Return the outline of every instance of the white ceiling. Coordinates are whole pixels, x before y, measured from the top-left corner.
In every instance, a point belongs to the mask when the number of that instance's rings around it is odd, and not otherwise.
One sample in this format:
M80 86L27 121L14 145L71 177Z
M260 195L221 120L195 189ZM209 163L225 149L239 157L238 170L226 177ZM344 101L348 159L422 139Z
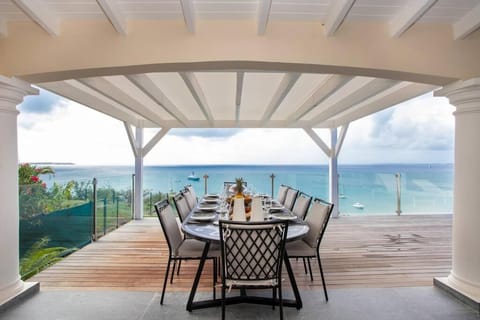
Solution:
M145 127L337 127L434 89L436 87L423 84L354 76L306 73L265 72L233 69L226 72L178 72L150 73L73 79L37 84L42 87L133 125ZM8 22L32 20L53 37L61 33L61 22L69 20L108 19L117 32L124 35L128 34L127 21L145 19L183 19L188 30L194 35L199 21L207 19L233 20L238 19L257 21L259 36L268 31L268 22L276 20L308 20L319 21L324 25L325 33L333 37L344 21L380 21L388 23L391 37L400 37L415 24L430 23L451 24L454 39L463 39L476 32L480 25L480 0L294 0L130 0L0 0L0 36L8 37Z

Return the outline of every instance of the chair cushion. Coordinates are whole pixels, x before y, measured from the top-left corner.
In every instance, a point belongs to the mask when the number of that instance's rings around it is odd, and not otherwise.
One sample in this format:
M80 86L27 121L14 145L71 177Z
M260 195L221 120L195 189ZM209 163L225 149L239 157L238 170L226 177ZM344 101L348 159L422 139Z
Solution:
M186 238L179 247L176 253L176 257L186 258L190 258L201 257L205 244L206 243L195 239L190 239ZM208 253L208 257L219 257L220 255L219 247L212 245Z
M301 240L300 240L295 241L286 243L286 251L289 257L307 257L311 256L312 257L316 256L316 247L312 247L308 245L305 241Z

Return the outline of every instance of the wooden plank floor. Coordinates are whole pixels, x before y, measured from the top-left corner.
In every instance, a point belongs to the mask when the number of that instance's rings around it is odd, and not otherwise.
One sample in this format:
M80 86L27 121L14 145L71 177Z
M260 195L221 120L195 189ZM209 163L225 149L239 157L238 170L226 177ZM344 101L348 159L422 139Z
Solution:
M451 268L451 215L413 215L395 216L384 216L343 217L331 220L321 247L321 254L328 288L343 287L385 287L408 286L430 286L434 277L447 276ZM79 250L55 265L35 276L30 280L40 282L42 289L53 290L118 290L157 291L161 290L166 265L168 249L157 219L148 218L142 221L133 221L93 243ZM183 262L180 275L174 279L174 285L169 285L167 291L189 291L198 265L197 261ZM300 288L321 288L321 283L317 263L313 259L314 281L310 281L309 276L305 275L301 261L292 260L292 264ZM200 290L210 290L212 281L212 269L209 261L202 277Z

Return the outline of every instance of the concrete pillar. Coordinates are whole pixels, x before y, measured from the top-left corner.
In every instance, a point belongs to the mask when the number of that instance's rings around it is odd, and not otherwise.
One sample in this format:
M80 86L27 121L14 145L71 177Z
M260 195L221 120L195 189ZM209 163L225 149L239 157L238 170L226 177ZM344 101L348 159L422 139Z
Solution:
M144 159L143 150L143 128L136 127L135 139L136 149L138 150L138 154L135 157L135 189L134 218L135 220L139 220L143 219L143 169L144 171L143 164L143 157Z
M464 296L480 304L480 197L478 193L480 184L480 78L476 78L451 84L435 92L435 96L445 96L456 109L454 113L455 119L455 153L453 226L452 245L453 249L452 256L452 269L448 278L438 279L445 285Z
M18 192L18 159L17 136L17 117L18 113L16 106L21 103L26 95L38 94L38 90L33 88L27 83L14 78L9 78L0 76L0 186L0 305L9 300L24 290L24 284L19 275L19 215Z

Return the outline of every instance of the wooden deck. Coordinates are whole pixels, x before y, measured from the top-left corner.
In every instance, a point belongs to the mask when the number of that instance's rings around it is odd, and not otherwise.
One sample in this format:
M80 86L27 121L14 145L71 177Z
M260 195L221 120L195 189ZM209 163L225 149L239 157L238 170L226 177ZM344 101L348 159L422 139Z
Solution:
M451 215L413 215L395 216L386 216L343 217L331 220L321 247L321 254L328 288L349 287L385 287L408 286L430 286L434 277L447 276L451 268ZM76 252L57 264L35 276L31 280L40 282L43 290L116 290L157 291L161 290L166 264L167 246L157 219L148 218L142 221L133 221L93 243ZM167 291L189 291L199 262L189 261L182 264L180 276L174 278L174 284L168 286ZM302 261L291 261L300 288L321 288L321 282L316 261L312 261L314 276L313 282L304 274ZM211 263L207 263L202 277L200 290L210 290L212 278Z

